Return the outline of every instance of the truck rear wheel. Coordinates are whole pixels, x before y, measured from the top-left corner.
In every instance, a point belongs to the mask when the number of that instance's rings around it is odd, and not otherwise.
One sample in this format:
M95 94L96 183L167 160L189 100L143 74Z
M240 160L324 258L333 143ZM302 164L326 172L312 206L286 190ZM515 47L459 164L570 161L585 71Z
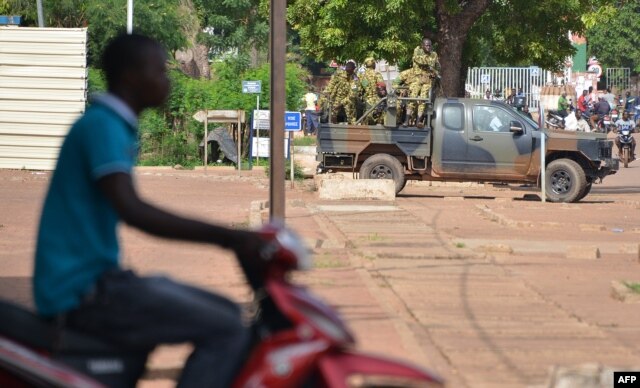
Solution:
M547 165L546 172L546 195L549 200L553 202L578 202L583 196L583 192L586 196L586 189L587 183L584 171L578 163L570 159L559 159L553 161Z
M394 181L396 194L400 192L404 187L406 181L402 164L395 158L387 154L375 154L366 159L362 165L359 172L360 179L391 179Z

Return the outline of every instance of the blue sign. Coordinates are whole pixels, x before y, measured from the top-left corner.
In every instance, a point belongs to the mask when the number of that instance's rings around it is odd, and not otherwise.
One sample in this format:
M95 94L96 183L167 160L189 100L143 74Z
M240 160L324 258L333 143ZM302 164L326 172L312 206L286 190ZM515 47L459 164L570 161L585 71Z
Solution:
M259 80L255 81L242 81L242 92L245 93L250 93L257 94L261 93L261 82L262 81Z
M301 113L299 112L292 112L288 111L286 112L285 113L285 131L300 131L302 128L302 124Z

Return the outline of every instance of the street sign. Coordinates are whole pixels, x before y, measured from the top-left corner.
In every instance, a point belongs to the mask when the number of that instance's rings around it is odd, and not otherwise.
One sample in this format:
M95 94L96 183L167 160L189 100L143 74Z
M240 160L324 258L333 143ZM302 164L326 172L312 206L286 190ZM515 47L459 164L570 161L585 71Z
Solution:
M291 112L287 111L286 113L285 111L285 131L300 131L302 128L302 124L301 113L299 112Z
M242 92L245 93L260 94L261 92L261 82L262 81L259 80L255 81L242 81Z
M270 129L270 110L253 110L253 129L268 130ZM292 111L286 111L284 120L285 126L284 131L300 131L302 128L302 122L301 113Z
M481 77L481 83L484 84L489 84L490 82L490 78L491 78L489 74L482 74Z
M540 68L535 66L531 66L530 69L530 75L533 77L538 77L540 74Z

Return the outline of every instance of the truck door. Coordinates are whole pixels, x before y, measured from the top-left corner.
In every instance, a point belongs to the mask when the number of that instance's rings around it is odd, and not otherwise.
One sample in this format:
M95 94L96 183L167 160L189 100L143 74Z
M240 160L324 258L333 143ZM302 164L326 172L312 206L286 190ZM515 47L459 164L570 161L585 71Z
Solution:
M508 108L496 105L486 104L488 105L474 105L472 109L472 125L467 127L467 145L466 161L469 176L480 175L488 177L494 177L503 178L524 176L528 172L532 150L532 135L522 119L514 112L510 112Z
M464 104L454 101L448 101L442 105L440 117L436 117L436 125L433 134L433 169L435 174L445 177L454 177L459 176L466 171L466 164L467 142L465 131L465 108Z

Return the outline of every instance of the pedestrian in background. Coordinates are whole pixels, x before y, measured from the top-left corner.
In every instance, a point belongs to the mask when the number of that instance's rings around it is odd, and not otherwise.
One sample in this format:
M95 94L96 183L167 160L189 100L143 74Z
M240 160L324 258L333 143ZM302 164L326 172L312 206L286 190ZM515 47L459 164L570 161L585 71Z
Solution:
M302 97L306 104L305 110L306 128L306 133L312 135L316 133L318 126L318 111L317 107L318 97L314 91L314 87L310 87L309 92Z

